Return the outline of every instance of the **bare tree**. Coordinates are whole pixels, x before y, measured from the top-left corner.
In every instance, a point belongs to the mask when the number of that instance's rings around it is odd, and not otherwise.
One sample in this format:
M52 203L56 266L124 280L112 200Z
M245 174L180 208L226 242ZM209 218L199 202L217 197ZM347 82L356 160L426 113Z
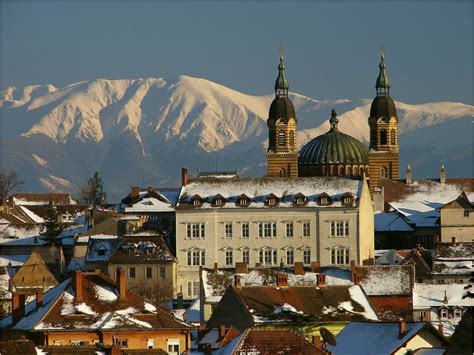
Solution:
M2 170L0 173L0 203L4 204L9 194L19 186L25 183L25 181L20 180L18 176L15 171L10 171Z

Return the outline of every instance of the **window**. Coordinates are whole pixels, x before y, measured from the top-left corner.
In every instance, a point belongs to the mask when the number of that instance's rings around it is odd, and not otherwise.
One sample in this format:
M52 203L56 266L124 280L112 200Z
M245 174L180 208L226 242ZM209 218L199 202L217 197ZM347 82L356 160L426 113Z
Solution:
M293 249L288 249L286 252L286 264L289 265L293 265L294 263L294 253Z
M226 266L230 266L233 265L233 250L226 250L225 253L225 260Z
M349 236L349 221L331 221L330 224L330 236L333 237L338 237Z
M121 347L128 347L128 339L117 339L117 345Z
M228 238L232 238L232 223L225 223L225 237Z
M457 308L455 308L454 311L453 316L454 314L454 318L455 317L461 318L462 317L462 313L463 313L461 309Z
M277 251L272 249L267 249L263 250L259 250L259 260L261 264L266 265L276 265L277 263Z
M187 237L188 239L195 238L205 238L205 224L203 223L193 223L191 224L187 224Z
M215 205L218 206L222 206L223 204L223 200L219 198L215 199Z
M248 249L244 249L242 252L242 262L246 263L248 266L250 263L250 254Z
M276 237L276 223L259 223L259 236L260 238L264 237L268 238L272 237Z
M199 289L200 285L198 280L193 280L195 281L188 281L187 284L188 298L193 299L191 298L195 298L199 296Z
M154 339L147 339L147 348L150 349L154 349Z
M285 132L282 130L280 130L278 134L278 145L280 146L284 146L285 144Z
M448 318L448 310L446 308L442 308L441 310L440 308L440 319L444 319Z
M61 345L61 341L57 340L54 340L53 343L54 346L60 346Z
M352 205L352 201L353 201L352 197L346 196L348 197L344 197L343 202L344 205Z
M130 267L129 270L129 278L131 279L135 279L136 277L136 271L135 267Z
M146 267L146 278L150 279L151 277L152 279L152 267Z
M343 248L335 248L331 249L331 264L336 265L345 265L349 264L349 249Z
M272 206L276 205L276 199L272 197L270 198L268 198L268 205ZM284 176L283 174L282 176Z
M293 131L289 131L289 142L290 146L294 146L295 144L295 132Z
M167 341L168 353L170 355L179 355L180 353L180 345L179 340L169 340Z
M328 200L327 197L321 197L320 200L320 204L322 205L326 205L328 204Z
M309 249L304 249L303 252L303 263L306 265L310 264L311 260L311 250Z
M384 129L383 128L380 132L380 144L382 145L386 145L387 143L387 131Z
M242 226L242 238L249 238L249 223L243 223Z
M195 249L197 250L191 250L187 252L187 262L188 266L204 266L205 264L205 251L203 250L199 250Z
M310 235L310 222L303 222L303 236L305 237L309 237Z
M286 237L293 237L294 235L293 226L293 222L289 222L287 223L286 224Z
M99 247L98 254L100 256L105 256L106 252L106 248L102 245Z
M469 217L469 210L464 210L464 217Z
M196 206L200 206L201 204L201 203L200 199L194 199L193 201L193 205Z
M159 277L162 278L166 278L166 268L164 267L160 267L159 270Z

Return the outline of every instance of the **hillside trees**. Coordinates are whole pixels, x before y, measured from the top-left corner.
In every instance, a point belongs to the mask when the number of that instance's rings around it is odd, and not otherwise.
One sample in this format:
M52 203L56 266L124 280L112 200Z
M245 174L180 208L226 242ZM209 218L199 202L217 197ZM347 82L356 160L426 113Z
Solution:
M106 203L107 196L104 187L102 179L97 171L96 171L93 176L89 178L84 186L80 190L80 196L83 201L88 204L91 204L95 206L100 206Z
M0 203L4 203L8 197L9 194L19 186L25 183L24 181L20 180L17 174L13 171L1 170L0 173Z

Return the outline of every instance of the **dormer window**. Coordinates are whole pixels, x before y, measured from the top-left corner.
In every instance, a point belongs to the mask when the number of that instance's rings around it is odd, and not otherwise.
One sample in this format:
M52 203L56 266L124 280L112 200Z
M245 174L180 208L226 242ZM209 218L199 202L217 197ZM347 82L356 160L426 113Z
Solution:
M98 250L98 255L101 256L105 256L106 252L106 248L104 246L100 246Z
M306 196L301 193L298 193L293 200L293 203L297 205L304 205L307 201L307 200Z
M329 205L333 202L332 201L328 194L327 194L323 192L319 197L317 202L318 202L319 205L324 206Z
M202 204L202 200L200 196L199 195L195 195L191 198L193 206L198 207L200 207Z
M352 206L354 201L354 198L352 194L348 193L345 193L342 199L342 204L345 206Z
M271 206L276 206L278 203L278 199L274 194L270 194L267 198L266 201L266 205Z
M219 206L219 207L224 205L226 201L225 202L225 198L221 195L217 195L214 197L213 204L215 206Z

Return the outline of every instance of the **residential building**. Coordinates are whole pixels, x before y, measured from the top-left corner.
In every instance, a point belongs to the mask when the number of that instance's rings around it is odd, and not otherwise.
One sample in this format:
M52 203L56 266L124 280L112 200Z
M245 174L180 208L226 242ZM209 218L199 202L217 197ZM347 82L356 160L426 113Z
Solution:
M164 349L170 354L179 354L189 349L189 340L192 327L175 319L168 311L145 301L134 293L127 289L125 273L118 269L117 283L97 271L84 273L77 271L72 279L66 280L26 305L24 297L15 293L12 298L13 314L0 321L0 328L5 339L11 339L25 334L38 345L83 345L99 343L109 346L113 345L126 349Z
M463 191L456 199L443 205L440 209L440 234L442 242L448 242L455 238L461 242L474 242L474 192L472 192L468 195Z
M352 322L345 327L336 337L337 345L327 345L327 349L335 355L360 354L370 355L389 354L424 354L426 350L431 354L443 354L449 343L435 328L428 323L423 322L415 323L408 323L402 320L401 322L386 323Z
M298 261L309 267L314 261L322 267L349 267L352 259L358 264L374 257L373 236L373 209L366 181L334 177L280 178L260 178L198 177L184 181L176 211L176 250L178 261L178 290L183 292L187 298L196 298L199 292L199 267L213 267L215 263L222 267L233 268L236 262L244 262L251 267L260 266L271 267L282 265L291 267Z
M98 269L102 272L106 274L108 269L108 264L109 260L112 256L122 240L123 239L115 235L97 235L88 237L88 243L87 250L85 258L85 271L92 271Z

